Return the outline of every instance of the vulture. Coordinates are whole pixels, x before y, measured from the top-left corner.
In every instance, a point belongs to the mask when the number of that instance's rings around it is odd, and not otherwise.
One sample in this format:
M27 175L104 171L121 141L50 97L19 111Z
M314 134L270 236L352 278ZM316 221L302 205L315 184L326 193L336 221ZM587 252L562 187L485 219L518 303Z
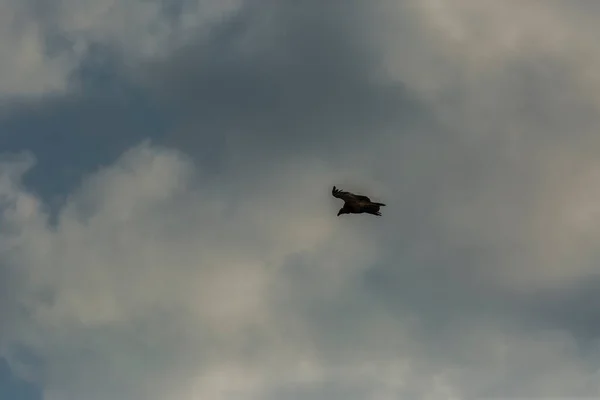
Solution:
M380 207L385 206L385 204L371 201L367 196L355 194L345 191L340 190L333 186L332 195L337 198L344 200L344 206L339 210L337 215L346 214L355 214L366 213L381 216L379 211Z

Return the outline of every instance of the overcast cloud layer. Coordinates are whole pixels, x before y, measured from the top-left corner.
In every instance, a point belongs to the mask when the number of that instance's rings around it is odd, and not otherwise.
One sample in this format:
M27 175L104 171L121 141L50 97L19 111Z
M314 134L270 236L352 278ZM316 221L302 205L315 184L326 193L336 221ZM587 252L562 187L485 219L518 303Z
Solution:
M0 0L0 361L6 360L11 374L33 385L46 400L315 400L460 399L521 397L600 396L600 157L600 56L597 47L600 6L584 1L388 0L329 2L281 0L63 1L48 5L39 1ZM335 216L341 203L330 195L332 185L364 193L387 204L382 216Z

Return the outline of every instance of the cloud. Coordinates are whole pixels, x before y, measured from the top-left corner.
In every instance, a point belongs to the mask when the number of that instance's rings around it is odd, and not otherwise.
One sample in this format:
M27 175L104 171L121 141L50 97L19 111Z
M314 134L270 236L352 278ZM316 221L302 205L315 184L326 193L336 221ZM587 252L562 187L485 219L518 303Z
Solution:
M11 318L3 337L4 348L19 349L21 353L8 352L16 369L44 384L47 398L85 397L93 400L113 396L125 398L204 398L227 399L236 397L265 398L307 393L319 399L328 394L343 396L351 389L356 399L411 394L421 397L449 392L468 397L495 389L497 372L523 363L521 346L533 357L535 376L511 380L520 393L540 394L540 387L531 381L553 374L569 380L544 391L572 395L572 390L596 387L594 371L579 363L570 338L561 336L534 339L518 331L500 333L482 318L447 324L443 336L430 336L426 314L392 311L364 285L363 274L368 266L382 261L372 225L365 232L339 222L328 207L322 206L300 214L292 212L305 202L326 204L325 195L315 192L298 200L295 190L307 193L317 180L324 188L332 177L325 168L321 176L293 165L271 178L260 175L265 186L246 192L244 198L219 196L218 186L204 185L192 161L179 152L145 143L123 155L115 164L89 177L63 208L55 228L49 227L40 200L19 186L19 177L33 162L27 157L4 165L2 192L6 202L3 225L12 228L1 241L11 245L2 254L20 288L11 300L22 311ZM464 356L464 363L457 372L450 365ZM482 384L466 383L476 374L481 374ZM35 355L34 362L22 357L23 351ZM265 207L264 198L275 200ZM436 355L431 346L443 352ZM445 346L458 346L454 352ZM557 362L540 363L547 358Z
M157 2L66 4L35 20L98 46L108 54L109 66L75 62L85 84L94 73L114 72L100 85L81 85L84 103L100 91L105 102L122 97L105 87L141 86L171 119L168 131L140 144L116 111L98 111L98 119L111 119L110 130L129 139L114 148L129 150L82 173L80 186L70 183L58 210L26 183L26 176L47 165L25 153L1 164L2 221L0 283L1 350L13 370L43 386L47 399L280 399L355 399L598 396L597 270L597 98L592 41L596 8L551 2L529 5L462 0L452 8L432 1L327 4L280 2L234 4L228 13L206 1L210 23L188 17L206 15L191 2L178 2L166 10ZM329 194L332 184L379 198L387 204L383 218L339 218L334 215L339 205ZM41 100L41 107L53 116L56 98ZM70 113L73 93L60 96ZM79 130L84 139L94 130L84 124ZM25 119L32 110L27 106L19 109Z
M189 160L176 152L143 145L126 154L113 166L90 178L82 189L73 195L59 216L56 229L49 227L37 198L17 189L12 181L4 181L3 191L12 202L4 215L4 224L16 227L2 241L12 245L3 255L28 278L15 298L27 316L11 324L17 329L4 340L26 348L42 359L31 374L47 382L50 394L55 384L64 390L77 390L77 384L92 372L104 376L133 368L121 379L98 382L98 388L130 383L133 374L156 370L159 375L184 366L188 357L196 369L206 364L208 374L222 374L219 368L241 368L231 363L247 352L250 359L258 362L255 346L279 347L287 317L278 322L268 295L279 268L288 255L321 247L320 243L331 236L331 217L324 208L301 214L285 213L297 207L298 202L273 188L284 183L278 178L268 186L274 204L264 205L264 191L247 192L242 199L217 197L208 186L201 191L189 187L193 169ZM340 258L328 247L323 255L331 261L322 267L322 295L331 296L343 288L344 279L335 275L335 271L349 273L361 265L343 265L344 261L365 259L369 253L360 255L354 250ZM56 357L71 359L64 370L43 366ZM26 164L6 165L7 174L16 178ZM344 234L331 244L338 247L360 239ZM277 363L279 354L262 354L264 364ZM80 370L79 360L89 359L91 370ZM112 346L124 347L114 354ZM293 184L302 184L302 174ZM151 383L153 374L144 376ZM304 178L304 185L313 184ZM272 335L274 344L267 343Z
M5 0L0 5L2 17L2 39L0 43L1 65L0 84L0 97L9 99L62 93L70 89L71 76L87 58L89 49L97 45L107 46L124 55L125 59L124 65L132 65L147 57L162 56L171 49L185 43L191 36L198 35L239 7L239 1L223 1L217 3L203 0L191 1L186 0L166 2L156 0L150 1L114 2L110 1L64 1L48 4L32 1Z
M363 7L355 2L349 2L342 13L339 6L298 5L285 1L270 2L268 7L249 2L242 10L213 30L206 40L195 41L173 53L171 57L152 64L138 76L141 81L152 89L156 97L178 116L179 126L170 133L166 143L183 148L221 170L234 163L261 163L257 158L267 157L275 162L300 153L316 157L327 157L339 162L347 146L364 145L364 131L370 131L373 142L379 140L381 131L392 126L399 130L418 121L422 124L427 120L420 115L427 112L403 85L378 82L373 75L377 62L363 36L368 27L362 15Z

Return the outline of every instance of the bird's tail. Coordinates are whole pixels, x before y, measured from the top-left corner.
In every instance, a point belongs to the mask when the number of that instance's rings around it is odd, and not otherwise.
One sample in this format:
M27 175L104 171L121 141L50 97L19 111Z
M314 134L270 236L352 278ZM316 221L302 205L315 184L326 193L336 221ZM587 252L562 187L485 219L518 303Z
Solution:
M385 204L376 202L374 202L371 204L378 206L386 206Z

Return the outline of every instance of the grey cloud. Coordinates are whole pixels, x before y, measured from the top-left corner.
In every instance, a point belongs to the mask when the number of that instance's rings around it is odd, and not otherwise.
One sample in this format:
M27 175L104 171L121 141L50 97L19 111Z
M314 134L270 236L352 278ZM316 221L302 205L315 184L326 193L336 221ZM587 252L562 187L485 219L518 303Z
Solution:
M335 157L345 146L361 144L377 137L381 129L393 127L395 134L401 135L404 129L418 122L425 125L427 112L405 86L380 84L376 78L377 58L372 47L365 43L365 7L355 2L336 4L297 3L286 1L251 4L227 20L206 39L185 47L160 64L151 68L149 78L159 97L182 116L182 126L166 143L210 157L210 153L224 154L245 149L240 157L258 155L275 161L292 153L305 153L322 157Z
M408 396L419 398L519 395L592 395L598 393L594 291L595 229L584 235L569 216L591 192L596 178L584 174L595 168L596 92L582 89L576 53L545 51L509 53L487 36L468 35L462 46L444 48L444 32L409 6L401 7L404 35L391 42L375 42L379 22L364 3L294 3L285 1L246 6L211 33L155 63L141 64L134 81L147 86L179 125L170 137L159 141L188 153L196 163L193 167L179 153L143 146L86 181L81 192L73 192L53 231L35 217L27 228L19 265L54 289L55 300L29 303L36 317L19 319L36 335L26 343L50 365L57 360L68 360L67 370L47 378L56 388L79 393L91 389L100 397L105 386L132 398L148 395L130 387L126 378L112 376L78 387L91 375L98 377L127 358L131 380L153 377L155 393L175 393L163 386L181 386L207 375L199 390L228 400L236 395L219 389L219 375L246 395L258 398ZM388 203L383 219L336 219L329 185L339 183L362 189ZM398 52L404 63L397 80L383 78L384 54ZM480 48L492 49L496 64L479 63ZM499 25L492 13L481 13L492 34ZM439 72L423 61L420 53L437 56ZM91 275L97 278L96 290L80 288ZM309 378L299 379L301 360L306 361ZM155 369L143 367L147 356L156 357ZM44 318L68 321L59 330ZM423 87L429 79L440 85L438 92ZM110 140L119 150L136 138L130 132L121 146ZM194 169L192 183L179 173ZM114 132L123 132L122 121L115 120ZM471 16L470 2L459 11ZM64 246L62 254L46 243ZM120 299L122 307L113 307L112 297Z
M532 319L525 323L553 329L568 329L574 336L582 347L582 356L594 358L598 356L595 349L598 345L600 336L599 312L596 307L600 283L596 275L586 279L578 280L557 290L549 290L534 292L525 299L521 299L520 304L523 308L524 316Z

